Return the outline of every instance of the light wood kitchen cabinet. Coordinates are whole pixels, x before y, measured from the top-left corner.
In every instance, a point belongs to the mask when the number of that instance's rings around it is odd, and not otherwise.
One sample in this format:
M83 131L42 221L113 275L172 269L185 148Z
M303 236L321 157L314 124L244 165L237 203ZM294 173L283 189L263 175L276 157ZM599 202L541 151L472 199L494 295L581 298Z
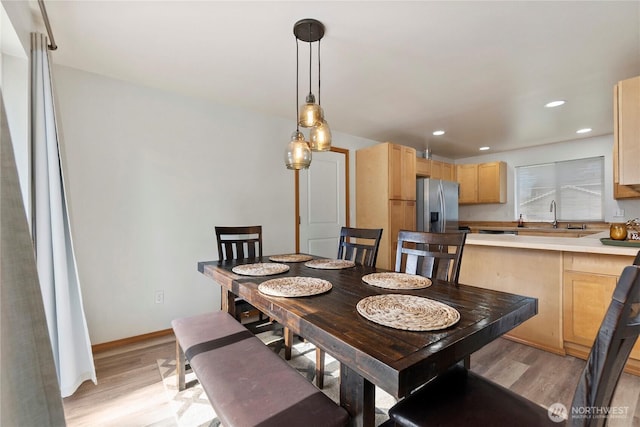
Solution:
M420 157L416 158L416 176L419 177L430 177L431 175L431 161L428 159Z
M621 81L614 87L614 148L613 152L614 164L614 198L619 199L640 197L640 163L637 159L640 155L640 76L634 78Z
M387 267L382 267L390 270L394 270L395 266L396 251L398 238L398 234L400 230L416 230L416 201L391 200L389 203L389 229L390 231L389 248L383 247L381 242L379 250L379 260L378 265L380 266L380 255L385 253L388 258Z
M538 314L504 336L508 338L548 351L560 354L567 354L584 359L588 356L623 268L633 263L635 255L620 255L584 252L585 246L570 239L563 249L544 248L539 246L542 241L532 242L532 247L528 247L526 241L517 242L517 247L505 240L505 246L494 246L494 242L488 242L484 239L476 240L473 234L467 237L460 274L460 283L538 298ZM634 347L625 368L627 372L640 376L640 341ZM566 251L574 245L579 252Z
M496 203L506 203L507 177L506 162L488 162L490 163L472 164L465 164L457 165L457 177L460 187L459 204L465 204Z
M631 263L629 259L614 256L590 254L564 254L563 292L563 333L565 349L568 354L585 359L588 355L609 305L620 274L625 266ZM640 341L633 348L627 368L630 372L640 373Z
M363 228L383 228L383 232L378 255L377 268L394 269L395 252L398 230L403 229L415 230L416 170L416 149L386 142L356 151L356 226Z
M388 144L389 154L389 160L388 164L389 170L389 186L390 190L389 199L400 200L416 200L416 185L415 181L416 175L416 150L410 147L395 144L385 143Z
M451 181L456 181L456 172L455 165L449 163L443 162L442 161L441 168L441 179Z
M477 203L478 197L478 164L463 164L461 165L457 165L457 174L459 185L459 204L466 204Z
M551 352L564 355L562 331L562 252L492 246L479 246L467 243L465 245L460 271L459 282L483 288L507 292L538 298L538 314L505 335L509 338Z
M416 175L419 177L426 177L451 181L456 181L456 169L454 164L430 159L418 158L416 160Z

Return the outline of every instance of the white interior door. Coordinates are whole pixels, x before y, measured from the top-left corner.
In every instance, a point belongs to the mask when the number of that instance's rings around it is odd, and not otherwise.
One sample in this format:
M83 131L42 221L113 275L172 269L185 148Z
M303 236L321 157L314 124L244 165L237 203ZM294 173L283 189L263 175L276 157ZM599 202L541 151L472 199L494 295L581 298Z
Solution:
M299 176L300 230L300 251L306 253L329 258L336 258L337 254L340 230L346 223L346 192L345 157L344 153L330 151L328 152L314 152L312 162L309 169L301 171Z

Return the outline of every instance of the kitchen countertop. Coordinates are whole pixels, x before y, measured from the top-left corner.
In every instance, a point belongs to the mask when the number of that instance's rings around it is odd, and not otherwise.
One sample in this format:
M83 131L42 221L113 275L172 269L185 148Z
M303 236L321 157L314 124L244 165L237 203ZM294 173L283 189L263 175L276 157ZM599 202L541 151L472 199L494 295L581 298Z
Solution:
M611 246L602 244L599 238L609 238L609 231L602 232L579 238L535 236L522 236L510 234L484 234L468 233L466 241L466 245L505 247L542 250L601 254L634 256L638 253L640 247L633 247Z

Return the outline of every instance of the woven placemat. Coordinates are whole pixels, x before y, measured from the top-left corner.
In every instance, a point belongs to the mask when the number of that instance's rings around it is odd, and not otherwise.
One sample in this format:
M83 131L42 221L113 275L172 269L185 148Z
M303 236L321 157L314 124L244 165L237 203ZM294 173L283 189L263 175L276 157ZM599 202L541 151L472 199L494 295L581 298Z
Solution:
M281 278L268 280L260 284L258 287L259 292L270 296L287 297L302 297L320 294L328 291L332 288L332 284L328 281L323 279L307 277L285 277Z
M371 321L392 328L413 331L429 331L443 329L453 325L459 321L460 315L457 310L445 304L427 298L410 295L396 294L370 296L360 300L356 307L359 314Z
M246 264L233 267L232 271L237 274L251 276L264 276L277 274L289 271L290 267L286 264L274 263L255 263L251 264Z
M304 254L284 254L280 255L269 256L269 260L276 262L292 262L292 263L309 261L309 260L313 259L313 256Z
M355 262L349 260L329 259L315 259L317 260L312 260L305 263L305 266L312 268L319 269L341 269L353 267L355 266Z
M403 273L391 272L382 272L378 273L373 273L363 276L362 280L366 283L373 286L389 289L421 289L429 287L432 283L430 279L422 276Z

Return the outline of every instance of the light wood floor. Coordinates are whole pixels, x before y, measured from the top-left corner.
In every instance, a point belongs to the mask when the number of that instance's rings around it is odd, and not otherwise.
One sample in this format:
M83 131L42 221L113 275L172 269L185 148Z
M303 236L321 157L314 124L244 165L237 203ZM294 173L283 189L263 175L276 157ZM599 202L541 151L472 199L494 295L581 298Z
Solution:
M64 399L64 407L68 426L168 427L177 425L165 396L164 386L156 363L157 359L175 357L175 342L173 337L164 337L96 354L95 359L98 381L98 386L86 381L72 397ZM504 339L498 339L473 355L471 359L473 370L546 407L557 402L570 405L577 380L584 366L584 361L569 356L563 357L539 350ZM610 421L609 426L640 426L640 377L623 373L612 406L627 407L628 416Z

